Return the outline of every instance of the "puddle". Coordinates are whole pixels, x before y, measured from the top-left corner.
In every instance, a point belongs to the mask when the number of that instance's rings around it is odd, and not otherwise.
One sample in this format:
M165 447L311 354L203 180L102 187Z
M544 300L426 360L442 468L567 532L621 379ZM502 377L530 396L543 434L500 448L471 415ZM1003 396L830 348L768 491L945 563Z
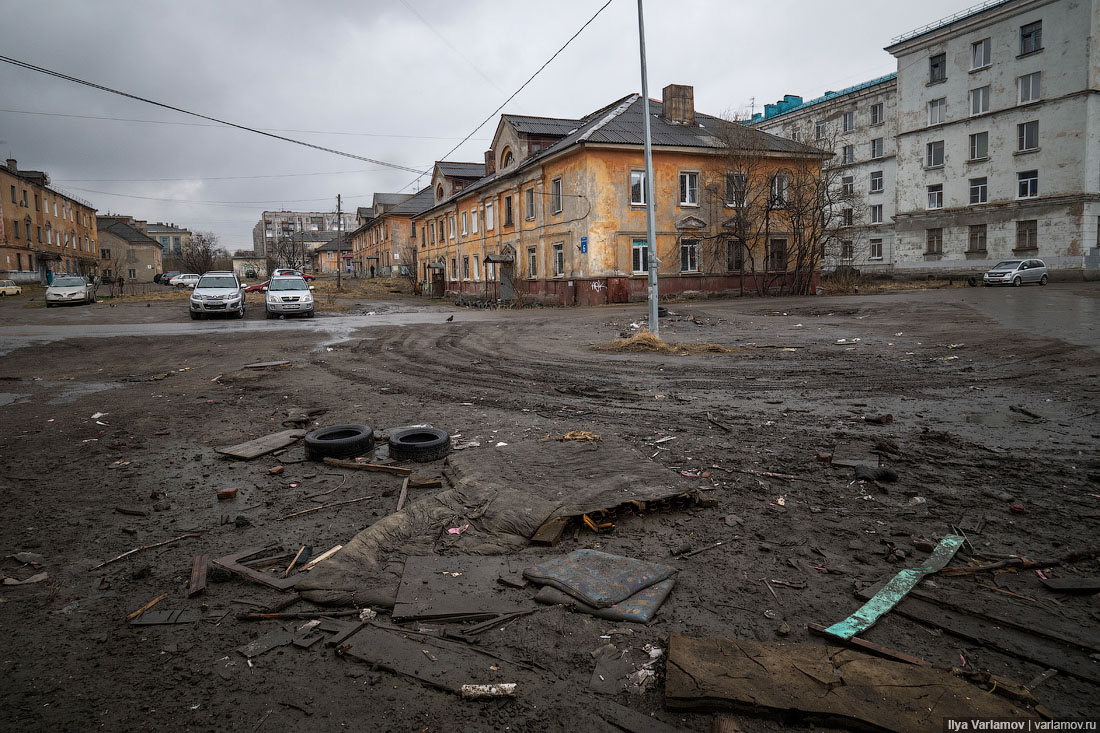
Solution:
M35 382L36 385L45 389L52 395L46 403L52 405L67 404L75 401L84 396L122 387L127 385L117 382L87 382L65 381L50 381L44 380Z
M31 396L28 394L21 394L0 392L0 407L15 404L26 401Z

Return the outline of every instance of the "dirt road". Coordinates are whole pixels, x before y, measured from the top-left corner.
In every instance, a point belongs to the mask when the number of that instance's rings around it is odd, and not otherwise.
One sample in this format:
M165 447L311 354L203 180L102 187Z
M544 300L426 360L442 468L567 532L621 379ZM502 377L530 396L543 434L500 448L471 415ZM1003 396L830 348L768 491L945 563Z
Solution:
M959 529L969 538L952 566L1008 553L1041 559L1095 544L1100 513L1097 286L1082 284L1008 290L958 289L860 297L674 303L661 331L667 341L723 343L734 352L671 356L593 352L645 316L642 306L484 313L397 299L306 322L183 323L175 303L136 303L47 311L22 301L0 303L0 482L7 500L1 523L5 554L39 553L42 570L4 559L3 575L23 579L45 570L47 580L2 588L0 622L8 631L1 703L11 730L95 727L107 730L333 730L345 725L378 730L616 730L607 712L613 701L688 730L710 730L711 716L664 710L661 683L608 696L591 691L593 651L611 639L619 648L666 647L670 632L774 641L813 641L805 625L838 622L861 605L853 591L928 557L918 547ZM490 453L497 446L580 429L623 440L717 505L623 517L608 535L572 528L555 552L588 547L670 564L678 570L676 585L653 625L613 623L555 608L484 634L481 648L537 663L542 681L509 700L471 702L334 655L330 648L286 646L248 661L236 649L287 622L242 622L236 613L277 603L283 594L238 578L214 578L203 596L185 597L192 557L267 544L326 550L393 511L401 479L380 474L345 475L302 459L301 448L249 462L225 460L213 449L282 429L289 412L321 409L320 424L368 423L378 428L429 422ZM966 577L930 576L920 588L946 602L1081 640L1100 676L1097 597L1056 595L1043 587L1033 571ZM1049 666L891 614L862 636L946 667L965 665L1027 682ZM1100 716L1096 683L1062 672L1034 690L1055 715ZM855 480L852 470L818 460L839 446L878 450L900 478L880 487ZM203 620L186 625L130 626L125 616L165 592L160 608L198 610ZM202 534L92 570L109 557L191 532ZM323 500L372 499L283 521L330 490ZM1097 560L1049 571L1056 577L1100 575ZM723 546L684 560L669 555L684 543ZM742 730L776 730L774 721L742 715ZM288 367L246 370L246 363L280 360ZM239 488L232 502L218 502L217 489ZM441 477L439 461L418 471ZM889 425L865 419L890 414Z

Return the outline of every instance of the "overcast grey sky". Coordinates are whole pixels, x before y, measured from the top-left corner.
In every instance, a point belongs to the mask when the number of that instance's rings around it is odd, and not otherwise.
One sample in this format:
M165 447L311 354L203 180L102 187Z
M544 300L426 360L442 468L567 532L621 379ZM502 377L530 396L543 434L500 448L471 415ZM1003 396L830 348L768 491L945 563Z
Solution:
M367 157L427 170L511 94L601 6L605 0L560 0L554 3L493 0L323 0L308 3L277 0L36 2L0 0L0 54L179 107ZM251 230L263 209L335 210L335 195L342 194L347 208L368 204L374 192L412 190L416 176L240 131L0 63L0 147L22 167L47 171L56 186L90 202L97 210L216 232L227 249L251 248ZM671 82L694 85L696 109L712 114L745 113L790 93L810 98L897 70L895 60L882 50L891 38L972 5L966 0L885 3L866 0L740 2L733 0L647 0L645 10L650 96ZM561 117L578 117L640 88L636 0L615 1L503 111ZM495 118L448 159L481 161L495 126Z

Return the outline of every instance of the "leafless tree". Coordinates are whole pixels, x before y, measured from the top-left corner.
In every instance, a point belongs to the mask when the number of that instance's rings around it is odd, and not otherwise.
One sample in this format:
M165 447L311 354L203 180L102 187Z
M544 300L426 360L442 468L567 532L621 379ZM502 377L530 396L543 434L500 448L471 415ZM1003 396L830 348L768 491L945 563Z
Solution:
M268 251L269 273L278 268L286 268L300 270L304 268L309 258L309 252L304 243L290 234L285 234L276 240L273 247ZM269 266L274 262L274 267Z
M419 268L416 244L410 241L405 241L398 250L392 274L398 277L402 277L408 280L412 283L416 283L418 279L418 268Z
M201 274L216 269L219 259L225 258L225 251L219 248L217 235L212 232L194 232L190 238L188 245L184 247L179 258L184 271Z

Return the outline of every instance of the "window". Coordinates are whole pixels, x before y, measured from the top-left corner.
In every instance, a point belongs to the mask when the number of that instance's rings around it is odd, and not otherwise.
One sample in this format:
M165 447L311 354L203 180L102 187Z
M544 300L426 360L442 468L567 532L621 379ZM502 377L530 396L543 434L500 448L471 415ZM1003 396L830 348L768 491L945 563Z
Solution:
M787 239L773 239L769 241L767 256L767 265L768 271L785 271L787 268Z
M1018 197L1022 198L1038 196L1038 177L1037 170L1032 170L1018 173Z
M1027 151L1039 149L1038 140L1039 125L1038 120L1017 124L1018 151Z
M870 109L871 125L876 125L884 123L884 107L883 103L876 103L871 105Z
M785 174L776 174L773 178L771 184L771 204L775 207L782 207L786 205L789 193L790 180Z
M58 205L56 199L53 203L53 214L55 217L58 216ZM24 202L26 199L26 193L24 190Z
M514 163L514 155L511 150L506 148L502 156L501 168L506 168Z
M850 208L846 208L841 211L841 220L843 226L852 226L854 222L854 210Z
M878 224L883 222L883 205L879 204L870 206L870 222L873 224Z
M844 132L852 131L854 128L854 111L849 111L842 114L842 128Z
M947 77L946 70L946 54L937 54L929 58L929 65L930 72L929 83L932 84L945 81Z
M473 255L473 276L475 280L479 280L480 278L479 259L478 255Z
M927 209L937 209L943 207L943 184L935 184L927 186L927 194L928 200Z
M536 247L532 246L527 249L528 259L528 277L533 278L537 277L537 262Z
M987 224L969 225L968 240L968 252L979 252L984 253L987 249Z
M883 239L869 239L869 259L875 260L879 260L883 259Z
M513 226L514 224L512 196L504 196L503 226Z
M633 205L645 205L646 201L646 192L645 175L644 171L631 171L630 176L630 203Z
M563 209L562 180L560 177L551 181L550 201L551 213L561 213Z
M38 211L40 210L40 202L39 195L35 193L34 198L35 206L35 210ZM87 225L86 218L86 214L85 217L85 225Z
M987 203L987 177L981 177L975 178L969 180L969 204L982 204Z
M1020 55L1022 55L1036 52L1042 49L1042 21L1037 21L1022 26L1020 30Z
M554 270L554 274L556 277L560 277L564 275L564 247L563 243L557 243L553 245Z
M824 139L826 130L826 123L823 121L816 121L815 124L815 139L820 140Z
M448 220L448 228L449 238L453 240L456 236L456 223L454 214L449 214L447 218Z
M928 125L942 124L945 120L946 98L939 98L928 102Z
M451 259L451 280L458 280L457 271L457 259L453 257Z
M878 192L882 192L884 188L883 177L883 171L873 171L870 175L870 191L873 193Z
M927 229L926 236L926 254L942 254L943 232L941 228Z
M842 151L842 162L845 164L849 164L854 162L854 145L844 145Z
M854 257L854 242L851 240L845 240L841 242L840 259L851 261Z
M435 232L435 222L429 222L429 233L430 243L434 244L436 239Z
M681 272L696 272L699 270L698 265L698 240L690 239L685 239L681 241L680 251L681 263Z
M854 177L850 176L846 176L841 179L842 184L841 189L842 195L850 195L854 194Z
M485 226L486 230L494 230L494 205L491 201L485 203Z
M1017 235L1016 250L1030 250L1037 249L1037 220L1017 221Z
M36 240L38 243L42 243L42 230L40 226L36 226Z
M980 160L988 157L988 132L973 133L969 137L969 160Z
M732 271L739 271L743 269L744 248L739 240L729 237L726 241L726 258L727 270Z
M796 130L791 131L790 140L797 142L800 140L800 131Z
M13 220L13 224L14 238L19 240L20 236L19 231L20 231L19 224L19 220Z
M137 278L136 277L136 270L132 268L128 269L128 276L131 281L132 281ZM67 272L68 270L68 262L67 264Z
M468 235L468 219L466 211L461 211L461 233L464 238Z
M16 187L13 184L10 188L11 197L11 201L14 205L18 203Z
M641 240L635 239L632 243L632 272L636 274L648 273L648 244L646 240Z
M989 65L991 56L991 39L987 38L977 42L972 43L972 64L971 69L979 69Z
M692 172L681 172L679 177L680 181L680 206L698 206L698 173Z
M926 149L926 167L930 168L944 165L944 141L935 141L927 144Z
M989 111L990 89L988 85L970 91L970 114L973 115L983 114Z
M871 158L874 159L882 158L884 154L884 138L876 138L871 141Z
M470 216L471 228L473 234L477 234L479 230L479 221L478 210L476 206L475 208L471 209L469 213Z
M533 188L525 189L525 218L528 220L535 220L535 191Z
M1019 77L1018 81L1019 91L1019 103L1023 104L1038 100L1041 96L1041 72L1035 72L1030 74Z
M463 256L463 280L470 280L470 261L468 256Z
M747 191L747 176L742 173L727 173L725 179L725 202L727 206L740 208L745 206Z

